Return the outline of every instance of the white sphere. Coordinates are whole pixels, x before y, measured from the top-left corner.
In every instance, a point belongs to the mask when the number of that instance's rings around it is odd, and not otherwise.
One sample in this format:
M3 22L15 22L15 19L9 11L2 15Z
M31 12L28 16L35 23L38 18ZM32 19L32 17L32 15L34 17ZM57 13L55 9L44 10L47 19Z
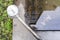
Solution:
M18 9L16 5L11 5L7 7L7 12L9 16L14 16L18 14Z

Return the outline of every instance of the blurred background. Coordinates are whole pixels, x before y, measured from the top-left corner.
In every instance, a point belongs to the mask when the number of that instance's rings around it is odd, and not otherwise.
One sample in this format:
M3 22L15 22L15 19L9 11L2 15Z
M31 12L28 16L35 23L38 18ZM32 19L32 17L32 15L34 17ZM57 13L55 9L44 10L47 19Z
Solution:
M26 5L25 3L26 12L25 15L26 23L30 25L31 24L35 24L38 19L40 16L43 10L53 10L58 6L60 5L60 0L22 0L25 1ZM7 12L6 10L8 6L14 4L12 3L16 3L16 5L18 5L20 0L0 0L0 40L12 40L12 34L13 24L13 20L12 19L8 17ZM28 20L28 21L27 22L27 20Z

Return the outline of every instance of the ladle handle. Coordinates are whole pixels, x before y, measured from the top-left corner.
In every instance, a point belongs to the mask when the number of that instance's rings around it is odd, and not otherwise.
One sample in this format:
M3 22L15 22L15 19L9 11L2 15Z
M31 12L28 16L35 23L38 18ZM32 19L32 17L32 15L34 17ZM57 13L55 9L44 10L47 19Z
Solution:
M38 39L40 39L40 37L28 26L17 14L16 16L19 20L19 22L20 20L22 24L25 25L26 28Z

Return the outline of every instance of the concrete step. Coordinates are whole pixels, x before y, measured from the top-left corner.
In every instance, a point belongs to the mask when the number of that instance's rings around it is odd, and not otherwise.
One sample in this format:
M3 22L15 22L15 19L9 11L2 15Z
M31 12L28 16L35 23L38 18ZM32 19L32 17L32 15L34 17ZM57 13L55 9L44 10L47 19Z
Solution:
M41 40L60 40L60 31L36 31L36 32L40 37Z
M13 40L37 40L28 29L24 27L24 26L18 19L14 18L13 21Z

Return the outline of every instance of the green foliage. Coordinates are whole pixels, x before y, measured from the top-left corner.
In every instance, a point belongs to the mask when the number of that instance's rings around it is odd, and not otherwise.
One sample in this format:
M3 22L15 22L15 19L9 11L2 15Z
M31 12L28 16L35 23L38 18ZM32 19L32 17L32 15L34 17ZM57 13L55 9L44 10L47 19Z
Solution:
M9 18L7 14L7 11L6 10L9 5L13 4L13 0L0 0L0 40L12 40L12 19Z

